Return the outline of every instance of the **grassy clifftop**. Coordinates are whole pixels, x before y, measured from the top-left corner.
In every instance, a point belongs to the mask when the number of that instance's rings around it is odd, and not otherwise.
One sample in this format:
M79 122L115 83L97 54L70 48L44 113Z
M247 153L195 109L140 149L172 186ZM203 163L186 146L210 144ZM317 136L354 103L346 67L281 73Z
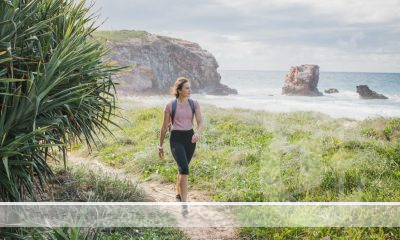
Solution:
M95 31L93 34L94 37L101 40L120 41L122 41L131 38L136 38L145 39L148 33L146 31L124 30L118 30L116 31Z

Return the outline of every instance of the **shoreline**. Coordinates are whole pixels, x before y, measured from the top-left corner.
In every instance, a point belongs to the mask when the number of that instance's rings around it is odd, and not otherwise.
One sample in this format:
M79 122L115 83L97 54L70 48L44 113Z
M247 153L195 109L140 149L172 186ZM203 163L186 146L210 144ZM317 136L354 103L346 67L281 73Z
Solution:
M319 102L312 102L308 103L313 107L305 108L300 104L305 104L304 102L296 101L296 97L289 97L288 101L299 105L289 106L287 102L279 102L279 99L273 98L264 100L269 103L263 105L262 103L254 104L251 99L247 99L239 95L225 96L218 96L197 94L193 94L192 98L199 101L203 105L210 105L214 107L230 110L239 109L237 110L252 111L270 113L282 113L305 112L313 112L323 114L335 119L345 119L355 121L361 121L369 119L376 119L383 118L387 119L400 117L400 108L398 115L387 113L384 109L380 109L379 106L364 106L363 108L351 106L352 102L349 102L349 108L345 109L341 108L341 106L330 106L330 108L324 108L323 103ZM173 96L169 95L152 95L148 96L132 95L119 95L117 101L122 106L128 109L132 107L130 103L135 102L147 107L159 107L163 108L167 102L173 99ZM385 114L376 114L377 110ZM352 108L357 109L357 112L352 110Z

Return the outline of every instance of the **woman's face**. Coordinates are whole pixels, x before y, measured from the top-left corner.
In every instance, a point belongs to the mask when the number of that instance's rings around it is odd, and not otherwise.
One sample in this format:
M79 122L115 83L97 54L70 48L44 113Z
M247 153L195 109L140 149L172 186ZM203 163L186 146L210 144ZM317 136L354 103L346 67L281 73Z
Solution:
M182 87L182 90L179 91L179 95L183 97L190 97L191 91L190 83L186 82L188 83L184 83Z

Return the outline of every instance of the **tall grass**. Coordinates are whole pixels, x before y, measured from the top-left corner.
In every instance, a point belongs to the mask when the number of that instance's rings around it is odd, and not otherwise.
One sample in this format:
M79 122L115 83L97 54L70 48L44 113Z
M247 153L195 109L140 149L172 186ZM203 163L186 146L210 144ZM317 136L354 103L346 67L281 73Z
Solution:
M196 188L208 191L216 201L294 201L328 201L359 201L363 202L384 201L400 201L400 162L399 119L380 118L357 121L349 119L335 119L323 114L314 112L272 113L252 111L240 109L228 110L205 105L203 108L205 124L205 131L191 164L190 188ZM98 150L94 151L95 157L113 166L123 168L146 179L153 179L165 182L175 182L177 168L172 156L167 152L166 159L162 161L158 159L156 146L158 142L160 125L162 120L162 107L126 111L121 113L127 120L119 122L123 130L114 129L115 138L109 137L104 139ZM373 233L382 239L386 236L396 236L400 234L398 229L383 228L311 228L253 229L242 229L243 236L252 236L261 238L272 235L290 237L302 237L311 238L325 234L335 236L366 236Z
M367 120L359 122L346 119L335 119L322 114L310 112L280 113L270 113L240 110L223 110L209 106L204 107L205 131L196 151L191 167L194 176L190 178L192 186L210 191L215 200L222 201L399 201L400 191L398 191L400 148L397 125L398 119ZM165 161L159 161L156 149L158 140L162 114L161 108L150 108L136 111L129 111L122 113L126 119L119 122L123 130L115 130L116 138L106 138L98 150L94 151L95 156L113 166L125 168L144 177L163 179L163 181L175 181L176 167L172 156L168 153ZM380 127L375 130L379 136L375 138L365 134L365 130L370 121L377 121ZM391 125L392 132L389 141L384 132Z
M52 166L55 173L53 178L42 197L41 201L74 202L139 202L152 201L137 184L127 179L122 181L116 174L96 172L87 168L86 166L70 168L65 169L58 166ZM69 239L88 239L92 240L101 239L168 239L188 239L182 231L172 228L145 228L139 227L125 228L94 228L72 227L64 227L60 228L26 228L0 229L0 238L21 239L58 239L62 240Z

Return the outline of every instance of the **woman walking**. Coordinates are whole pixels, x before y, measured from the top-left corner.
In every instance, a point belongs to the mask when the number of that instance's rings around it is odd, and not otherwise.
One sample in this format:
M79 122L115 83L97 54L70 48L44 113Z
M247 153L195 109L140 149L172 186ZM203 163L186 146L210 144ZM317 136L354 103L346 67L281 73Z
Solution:
M200 106L198 102L190 99L191 89L189 80L180 76L176 81L174 85L171 89L176 98L173 100L167 103L164 109L164 115L160 138L160 143L158 147L160 160L164 158L164 149L163 147L164 139L169 127L171 131L170 138L170 146L172 154L178 166L178 171L176 189L176 201L187 202L188 190L188 186L189 164L194 153L196 145L200 138L203 128L203 123L200 110ZM182 205L182 213L185 217L188 213L187 205ZM193 129L193 119L195 116L197 124L196 134Z

